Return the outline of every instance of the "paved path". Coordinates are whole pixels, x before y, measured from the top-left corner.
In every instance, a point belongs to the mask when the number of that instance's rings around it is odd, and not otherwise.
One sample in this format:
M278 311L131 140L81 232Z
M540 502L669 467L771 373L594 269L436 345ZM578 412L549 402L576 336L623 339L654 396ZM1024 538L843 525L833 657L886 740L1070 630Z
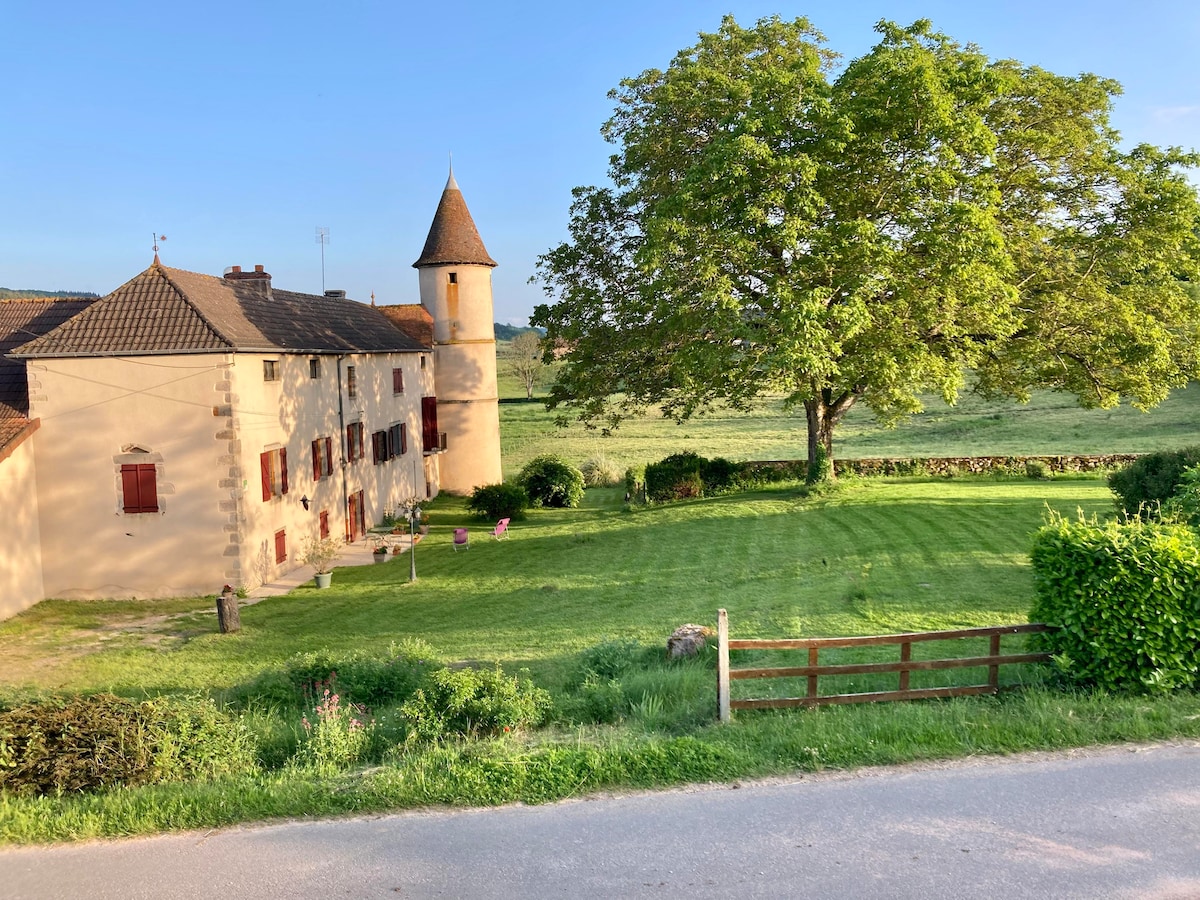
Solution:
M580 800L539 807L415 813L323 822L302 822L73 846L0 851L0 896L7 898L215 898L576 897L969 898L1200 898L1200 744L1181 743L866 771L769 782Z

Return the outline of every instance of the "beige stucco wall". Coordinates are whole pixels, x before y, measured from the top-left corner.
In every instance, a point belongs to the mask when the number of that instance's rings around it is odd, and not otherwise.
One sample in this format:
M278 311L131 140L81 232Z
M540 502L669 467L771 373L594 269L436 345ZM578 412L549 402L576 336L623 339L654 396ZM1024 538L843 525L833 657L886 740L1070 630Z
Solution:
M0 610L0 619L5 619L31 606L44 597L36 488L36 467L34 455L33 428L24 436L0 451L0 503L5 512L0 518Z
M42 420L35 446L45 596L72 598L105 597L160 597L218 593L223 582L223 554L227 543L220 493L228 478L228 465L221 459L229 438L222 419L215 415L227 391L224 356L202 354L127 358L44 359L28 361L31 413ZM159 512L129 515L122 511L121 462L143 462L156 465Z
M426 477L437 495L437 459L422 459L420 400L434 391L432 354L321 355L321 378L310 377L310 354L238 354L35 360L29 362L31 411L43 421L34 449L42 552L43 596L73 598L183 596L218 592L223 584L253 587L298 567L305 537L318 534L320 511L328 510L331 537L346 536L346 495L363 490L368 528L408 496L426 496ZM120 463L143 462L156 465L160 512L128 515L122 509ZM289 493L262 500L260 453L286 447L289 476ZM408 454L379 465L372 464L370 435L400 421L408 425ZM364 422L367 458L345 465L345 430L339 419L338 367L344 422ZM313 480L312 440L332 437L333 475ZM288 558L276 564L274 535L285 531ZM404 369L405 392L393 394L392 367ZM356 366L357 397L349 398L346 366ZM264 380L263 360L276 360L279 379Z
M229 496L236 506L233 520L240 525L238 555L231 558L226 578L252 587L296 567L306 538L318 536L320 511L329 512L330 535L340 539L346 536L346 497L362 490L367 528L380 522L385 512L411 496L425 497L425 464L421 452L420 398L434 392L431 354L397 353L393 354L309 355L238 354L230 371L232 394L230 429L237 437L239 485ZM289 493L263 501L260 454L281 447L287 450ZM402 422L407 425L408 453L378 465L372 462L371 434ZM313 478L312 441L324 437L333 438L333 476ZM346 460L345 424L364 423L364 457L351 463ZM274 535L282 529L286 535L288 560L276 564ZM263 360L276 359L280 380L268 383L263 377ZM404 393L393 394L392 368L404 371ZM355 367L357 396L349 396L349 366ZM310 377L310 362L314 357L321 360L321 378ZM437 492L436 466L431 494ZM342 411L339 419L338 371ZM306 511L301 501L306 496L310 502Z
M419 270L421 302L434 318L434 337L436 348L436 390L439 402L439 428L447 434L447 450L440 460L442 490L465 495L478 486L502 481L491 267L470 265L424 267ZM450 272L456 275L456 284L449 283Z

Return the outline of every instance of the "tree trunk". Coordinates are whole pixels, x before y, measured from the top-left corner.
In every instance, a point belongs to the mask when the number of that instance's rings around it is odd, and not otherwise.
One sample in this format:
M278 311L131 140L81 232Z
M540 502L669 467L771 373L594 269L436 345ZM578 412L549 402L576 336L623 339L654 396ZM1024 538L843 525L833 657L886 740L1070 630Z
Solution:
M830 388L815 392L815 398L804 401L807 424L807 459L809 483L836 479L833 454L833 432L839 422L854 404L861 392L857 390L847 391L835 399Z

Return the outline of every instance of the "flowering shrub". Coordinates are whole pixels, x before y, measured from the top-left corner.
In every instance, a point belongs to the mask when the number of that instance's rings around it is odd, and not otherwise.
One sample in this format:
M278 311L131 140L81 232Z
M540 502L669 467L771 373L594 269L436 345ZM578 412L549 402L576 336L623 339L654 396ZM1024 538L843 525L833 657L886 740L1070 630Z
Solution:
M363 709L353 704L343 704L339 695L332 688L332 682L320 684L320 693L312 707L311 716L306 711L301 721L304 732L297 755L298 763L325 773L332 773L353 765L363 759L370 747L374 722L367 721Z

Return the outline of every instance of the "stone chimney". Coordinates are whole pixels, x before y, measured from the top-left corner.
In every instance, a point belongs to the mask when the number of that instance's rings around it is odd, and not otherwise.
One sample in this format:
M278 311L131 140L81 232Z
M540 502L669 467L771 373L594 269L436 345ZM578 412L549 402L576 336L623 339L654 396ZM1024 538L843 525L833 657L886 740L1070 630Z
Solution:
M324 291L324 297L330 299L346 299L346 291L339 289L328 289Z
M271 274L264 272L264 265L254 265L254 272L243 272L241 266L232 266L226 269L223 276L225 280L234 281L265 281L269 283L271 279Z
M271 296L271 275L264 271L264 265L255 265L252 272L243 271L240 266L230 266L224 272L223 277L225 281L248 282L260 290L269 300Z

